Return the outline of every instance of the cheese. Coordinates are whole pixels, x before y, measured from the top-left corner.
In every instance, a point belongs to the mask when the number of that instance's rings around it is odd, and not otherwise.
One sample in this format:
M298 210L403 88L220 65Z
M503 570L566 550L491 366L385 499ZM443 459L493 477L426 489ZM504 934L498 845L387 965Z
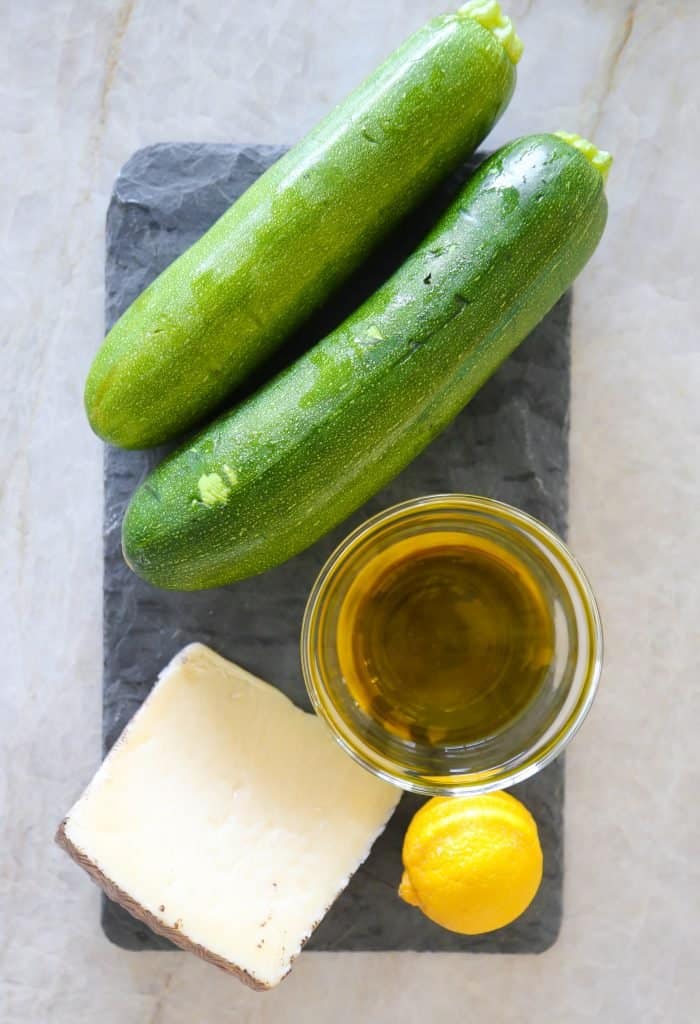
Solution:
M267 989L282 981L301 947L367 855L397 805L400 792L361 768L338 747L319 718L296 708L284 694L198 643L185 648L161 674L155 687L60 828L57 840L109 894L137 917L181 946L241 977L254 988Z

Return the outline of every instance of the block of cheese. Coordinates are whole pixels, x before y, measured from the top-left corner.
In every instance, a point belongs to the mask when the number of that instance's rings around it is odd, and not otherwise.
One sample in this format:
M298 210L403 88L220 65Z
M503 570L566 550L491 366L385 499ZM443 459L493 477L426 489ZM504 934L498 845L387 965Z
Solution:
M282 980L306 940L367 855L397 804L401 792L357 766L337 745L320 719L295 707L284 694L198 643L186 647L169 665L59 829L56 839L113 899L176 944L240 977L253 988L269 989Z

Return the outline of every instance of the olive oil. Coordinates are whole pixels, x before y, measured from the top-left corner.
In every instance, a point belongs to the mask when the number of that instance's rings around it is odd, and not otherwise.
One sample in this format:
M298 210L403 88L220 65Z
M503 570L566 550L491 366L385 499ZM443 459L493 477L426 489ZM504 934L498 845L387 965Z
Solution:
M392 544L361 570L347 592L338 620L338 653L341 671L354 698L367 714L398 736L428 743L453 744L476 743L504 729L522 714L539 693L553 659L555 623L536 577L521 557L483 537L464 533L435 531Z

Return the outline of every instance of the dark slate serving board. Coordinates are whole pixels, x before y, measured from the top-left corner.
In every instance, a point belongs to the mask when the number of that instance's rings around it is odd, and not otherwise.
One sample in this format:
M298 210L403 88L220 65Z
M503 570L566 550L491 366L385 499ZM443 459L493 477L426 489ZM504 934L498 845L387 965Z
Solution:
M363 509L307 552L263 576L221 589L190 594L162 592L139 580L126 568L120 553L120 523L127 500L147 471L162 457L164 450L140 453L106 449L105 466L104 673L104 742L107 751L148 693L160 670L183 645L197 639L283 689L299 706L309 708L299 665L298 638L305 600L316 575L333 548L350 529L371 514L401 500L429 493L451 491L483 494L521 506L564 534L567 515L570 299L568 294L450 427L431 447ZM186 144L162 144L136 152L117 178L107 220L106 317L108 327L155 276L191 244L268 165L284 152L283 147ZM545 877L534 903L516 923L491 935L469 938L443 931L397 898L402 837L420 798L405 795L385 834L310 940L311 950L414 950L524 953L545 951L556 939L562 915L564 769L560 760L516 790L535 815L544 847ZM325 333L385 278L419 239L469 171L466 167L390 238L380 251L300 334L276 361L275 369ZM175 948L105 899L102 918L104 932L115 944L131 950Z

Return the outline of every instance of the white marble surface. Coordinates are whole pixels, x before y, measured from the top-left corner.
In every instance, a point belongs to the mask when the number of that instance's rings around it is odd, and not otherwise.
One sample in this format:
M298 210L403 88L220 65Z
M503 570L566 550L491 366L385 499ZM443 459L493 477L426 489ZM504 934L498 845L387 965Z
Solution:
M698 210L697 55L700 7L694 0L514 0L508 5L526 42L517 95L493 138L561 127L591 135L617 157L609 188L611 215L606 238L575 292L571 541L598 588L607 630L607 663L599 700L570 753L568 771L566 910L560 941L540 958L391 954L306 954L279 990L260 996L185 954L128 954L108 945L98 927L98 892L51 842L56 823L93 772L100 750L100 546L101 448L83 420L82 381L102 330L103 222L111 181L134 148L164 139L294 141L412 28L443 7L444 0L302 0L89 0L3 0L1 116L7 146L0 170L2 397L0 424L2 634L6 653L1 685L0 1018L5 1024L260 1022L479 1020L507 1024L533 1021L690 1024L697 1020L700 877L698 712L700 497L697 451L700 429L697 269Z

